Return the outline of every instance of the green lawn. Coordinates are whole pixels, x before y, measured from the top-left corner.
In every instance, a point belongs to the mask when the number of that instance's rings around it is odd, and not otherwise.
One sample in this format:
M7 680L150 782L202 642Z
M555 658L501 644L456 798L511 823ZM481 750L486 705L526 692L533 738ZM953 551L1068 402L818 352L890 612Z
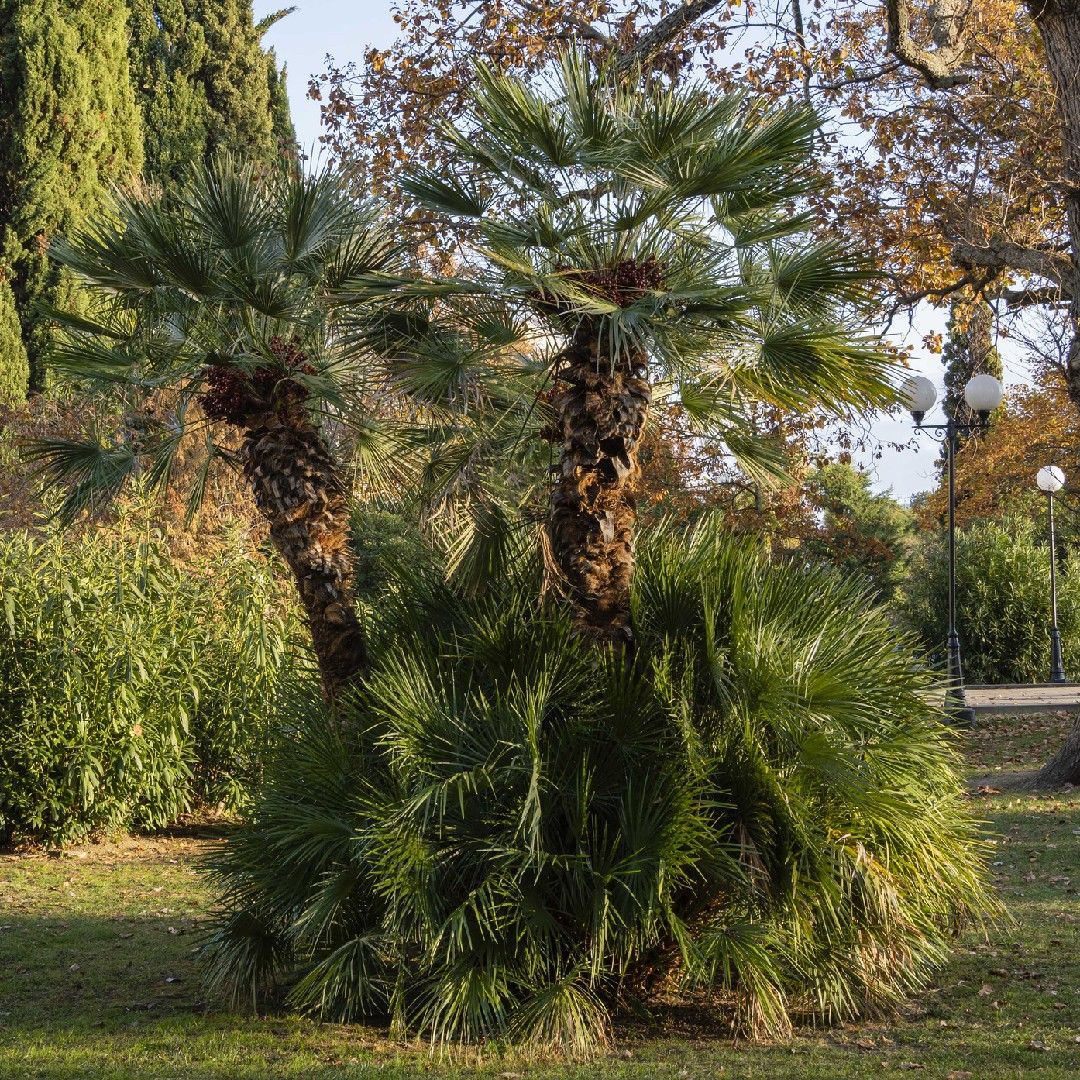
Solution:
M1014 922L991 931L988 940L973 934L959 940L953 959L902 1018L803 1033L790 1042L771 1046L733 1045L728 1035L669 1017L662 1031L625 1031L611 1055L578 1067L489 1053L453 1063L432 1058L426 1048L392 1043L377 1029L314 1024L291 1017L245 1018L202 1010L194 950L209 899L193 863L205 841L196 837L158 837L73 849L61 855L33 853L0 854L0 1078L118 1078L142 1080L285 1077L411 1077L426 1074L503 1078L665 1077L706 1080L844 1080L898 1071L941 1080L1008 1080L1013 1077L1077 1080L1080 1063L1080 789L1054 797L976 796L992 842L995 881ZM1058 717L1008 718L986 724L965 738L973 776L1035 766L1063 735L1067 722Z

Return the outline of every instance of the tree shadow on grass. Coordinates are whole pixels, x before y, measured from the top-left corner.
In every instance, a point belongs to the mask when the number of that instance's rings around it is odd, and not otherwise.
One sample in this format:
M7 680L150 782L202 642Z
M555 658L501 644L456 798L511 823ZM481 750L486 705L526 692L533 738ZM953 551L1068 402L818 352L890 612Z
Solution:
M166 868L139 861L142 879L124 878L129 898L116 900L117 915L68 914L60 867L50 862L35 870L37 897L23 910L0 910L0 1080L261 1080L265 1078L438 1078L519 1076L531 1080L653 1080L849 1080L903 1070L940 1080L956 1073L997 1080L1075 1080L1080 1070L1080 960L1080 855L1073 830L1080 829L1080 793L1068 800L992 797L973 802L976 814L993 818L992 873L1017 921L964 937L931 988L919 994L907 1019L802 1032L791 1042L772 1046L732 1045L730 1030L702 1015L658 1014L657 1023L622 1028L613 1053L588 1064L568 1064L485 1051L434 1059L426 1046L403 1046L371 1026L320 1025L294 1016L244 1017L204 1008L196 951L202 930L195 893L182 900L187 916L171 911Z
M57 914L32 916L3 913L0 934L0 1078L107 1078L208 1080L212 1077L319 1076L324 1070L340 1077L342 1054L367 1056L369 1046L390 1044L372 1029L323 1027L296 1017L253 1018L207 1009L202 992L197 952L203 934L199 923L171 914L121 915L105 917Z
M1042 1077L1053 1080L1075 1077L1080 1047L1066 1040L1074 1014L1042 1013L1044 984L1028 977L1025 969L1042 964L1054 952L1044 930L1024 938L1028 952L1001 960L969 951L944 972L940 989L920 998L921 1014L904 1020L802 1032L790 1042L771 1046L732 1045L730 1032L703 1013L661 1012L656 1024L623 1029L614 1052L589 1063L569 1064L490 1051L438 1058L425 1047L390 1042L384 1031L360 1025L321 1025L290 1015L255 1018L205 1010L197 963L198 926L178 928L170 915L122 917L5 917L0 944L0 1078L16 1080L252 1080L265 1077L344 1078L371 1077L527 1077L531 1080L620 1080L744 1078L779 1080L843 1080L921 1065L927 1077L967 1071L974 1077ZM1001 983L1000 995L1027 995L1018 1004L1027 1024L1000 1023L993 1008L975 995L980 977ZM1008 976L981 975L981 971L1000 964ZM1062 960L1076 976L1077 951ZM1000 815L1007 834L1012 815ZM1032 904L1043 904L1042 893L1029 897Z

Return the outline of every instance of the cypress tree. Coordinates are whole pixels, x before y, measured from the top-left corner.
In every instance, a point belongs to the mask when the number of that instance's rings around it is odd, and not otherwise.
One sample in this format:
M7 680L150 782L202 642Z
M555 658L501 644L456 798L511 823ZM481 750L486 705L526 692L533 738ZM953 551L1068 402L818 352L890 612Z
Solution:
M43 388L42 354L47 342L48 324L38 307L63 301L65 278L48 258L48 243L57 231L70 231L98 208L110 184L128 181L138 174L142 163L141 127L131 84L128 60L128 8L125 0L0 0L0 273L16 309L23 352L7 343L12 333L10 302L0 294L0 384L22 387L13 397ZM27 372L28 386L21 386Z
M201 23L188 12L194 6L185 0L131 0L131 68L135 92L144 120L145 174L152 181L166 186L181 177L188 168L204 159L210 113L204 84L196 75L202 68L207 47Z
M16 404L25 397L29 381L29 372L25 347L22 338L22 330L11 289L5 278L0 283L0 405Z
M101 204L110 186L134 181L144 167L147 180L168 186L193 166L223 150L258 159L297 153L285 86L285 72L260 44L263 32L288 11L278 12L256 26L250 0L0 0L0 400L19 400L44 386L42 359L50 331L41 307L65 303L66 280L48 258L48 245L55 233L72 231Z
M299 150L287 90L287 70L285 64L278 70L275 51L271 49L267 54L270 103L272 122L273 145L279 155L293 159L298 158Z
M133 73L146 128L146 175L149 180L167 186L180 180L195 162L208 162L218 152L230 152L244 157L269 159L282 151L295 154L295 138L284 85L284 71L278 70L274 53L261 48L261 35L276 17L255 24L250 0L130 0L132 12L131 56Z
M964 386L974 375L987 373L1001 380L1003 373L1001 357L994 343L994 311L986 301L980 298L955 301L952 306L942 360L945 370L944 381L945 385L944 412L962 425L974 423L975 418L964 399ZM966 436L960 432L957 444L961 446Z

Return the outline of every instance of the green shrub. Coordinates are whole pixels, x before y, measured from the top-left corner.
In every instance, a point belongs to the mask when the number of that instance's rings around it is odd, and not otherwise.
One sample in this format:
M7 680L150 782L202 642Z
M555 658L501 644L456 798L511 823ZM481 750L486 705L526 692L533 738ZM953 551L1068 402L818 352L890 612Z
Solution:
M353 579L355 595L363 602L373 600L377 604L391 577L390 565L417 567L429 571L437 565L437 557L431 547L423 542L416 517L366 504L354 514L350 522L350 550L353 560Z
M965 681L972 683L1019 683L1048 681L1050 669L1048 626L1050 619L1049 549L1037 524L1020 518L1002 522L979 522L957 533L957 630L961 642ZM909 575L897 603L902 622L915 634L933 662L944 669L947 621L948 569L946 539L943 535L924 535L910 565ZM1073 677L1080 673L1080 576L1059 562L1059 623L1062 632L1066 670Z
M642 546L633 597L639 645L633 669L582 644L559 611L537 606L535 580L495 582L481 600L407 567L381 600L374 673L345 731L307 702L248 823L215 853L211 866L222 899L206 968L211 993L251 1004L281 985L295 1007L334 1020L382 1016L436 1041L496 1036L583 1052L603 1041L615 1009L665 991L698 995L756 1031L783 1033L797 1017L840 1018L901 1000L943 958L951 933L987 896L973 826L964 809L950 735L924 693L928 680L884 614L830 571L770 566L760 554L703 525L687 541L664 529Z
M239 557L223 556L201 574L178 566L158 543L126 544L97 537L36 539L23 531L0 535L0 835L30 835L55 844L75 839L93 830L164 826L198 803L240 808L260 767L282 681L296 678L285 663L285 645L291 622L267 572Z

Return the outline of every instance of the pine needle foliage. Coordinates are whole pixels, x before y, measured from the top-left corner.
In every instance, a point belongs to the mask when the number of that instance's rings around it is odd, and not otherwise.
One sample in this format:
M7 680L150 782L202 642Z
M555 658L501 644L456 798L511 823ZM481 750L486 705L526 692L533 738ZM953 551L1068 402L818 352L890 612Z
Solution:
M928 703L929 678L885 617L857 587L827 571L771 565L760 551L706 523L688 538L663 527L643 543L632 599L641 645L634 662L582 646L560 608L536 603L535 569L475 596L414 565L387 579L372 640L375 665L347 729L327 722L318 700L297 703L297 721L250 821L211 857L221 903L207 951L209 989L236 1004L257 1004L282 988L292 1006L327 1019L383 1018L438 1045L497 1037L580 1055L604 1045L619 1009L690 994L752 1033L779 1034L801 1019L835 1020L894 1005L928 978L959 924L989 908L981 854L959 796L958 764L940 713Z

